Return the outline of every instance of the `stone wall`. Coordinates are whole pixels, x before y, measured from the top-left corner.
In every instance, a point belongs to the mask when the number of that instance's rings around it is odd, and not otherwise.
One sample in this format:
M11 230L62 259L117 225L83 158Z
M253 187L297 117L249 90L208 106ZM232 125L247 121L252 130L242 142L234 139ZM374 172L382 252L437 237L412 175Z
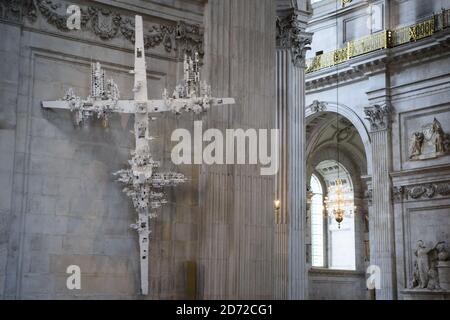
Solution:
M368 296L368 291L365 286L365 277L364 272L318 269L311 269L309 272L309 298L313 300L365 300Z
M89 24L80 31L69 31L55 18L62 17L69 2L54 0L61 7L46 12L42 7L27 7L28 1L24 1L17 17L9 1L0 1L2 9L0 57L2 61L0 87L0 159L0 297L11 299L70 299L77 298L100 299L118 298L122 299L139 298L139 261L137 233L128 226L135 221L135 213L129 199L121 190L112 173L126 166L134 145L133 136L130 132L133 128L133 116L114 115L105 129L99 121L93 121L81 128L74 126L70 112L58 110L43 110L40 102L44 100L58 100L70 86L81 96L87 96L90 82L90 62L100 61L108 77L112 77L119 86L122 99L132 98L132 75L127 72L133 67L133 44L129 35L114 27L117 20L109 20L108 11L93 11L101 25ZM169 203L154 222L150 252L150 295L146 298L186 298L186 263L195 259L197 243L197 173L190 167L178 168L191 178L191 182L169 193ZM153 3L141 9L134 0L125 5L110 1L100 3L74 1L82 7L104 8L123 21L137 13L143 14L146 33L153 25L158 33L160 24L175 27L180 20L190 24L202 24L203 7L202 3L171 1L159 4ZM159 99L164 87L172 88L182 77L182 65L179 54L185 49L171 37L171 47L165 42L150 43L147 58L149 98ZM160 138L151 146L156 160L162 160L163 168L173 169L170 160L170 134L177 126L192 127L192 116L177 117L165 114L154 125L153 135ZM66 287L66 268L73 264L81 267L81 290L69 291ZM198 45L189 39L184 44Z

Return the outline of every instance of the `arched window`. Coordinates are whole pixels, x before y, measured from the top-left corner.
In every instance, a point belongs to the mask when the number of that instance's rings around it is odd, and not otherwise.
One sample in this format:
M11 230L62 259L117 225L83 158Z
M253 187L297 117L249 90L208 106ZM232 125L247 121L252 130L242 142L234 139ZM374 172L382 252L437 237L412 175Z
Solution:
M356 266L355 255L355 233L354 200L353 183L350 175L343 165L333 160L328 160L320 163L315 169L326 186L324 191L318 177L313 175L311 179L311 187L313 195L311 205L311 232L312 254L312 267L326 267L332 269L355 270ZM339 208L345 211L343 222L338 223L335 218L334 213ZM324 226L324 213L327 217L327 221Z
M311 243L312 267L324 267L324 219L323 215L324 211L324 204L323 191L322 186L318 178L313 174L310 183L312 195L311 202Z

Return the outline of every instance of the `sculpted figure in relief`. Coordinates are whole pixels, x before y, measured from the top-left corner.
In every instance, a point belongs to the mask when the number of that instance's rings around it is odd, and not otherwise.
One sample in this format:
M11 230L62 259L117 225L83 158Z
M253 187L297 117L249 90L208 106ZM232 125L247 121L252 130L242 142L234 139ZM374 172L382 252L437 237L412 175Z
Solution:
M414 253L416 255L417 259L417 272L419 276L418 283L419 287L422 288L426 288L428 284L428 272L430 268L429 266L429 262L428 253L429 253L431 249L428 249L424 244L422 240L419 240L417 246L417 247Z
M422 127L422 131L415 132L410 138L409 147L409 160L422 160L431 159L446 155L450 152L450 135L445 133L442 127L440 122L435 118L433 122L429 124Z
M436 153L442 153L446 152L444 143L445 135L441 125L440 122L435 119L434 123L433 124L433 131L435 135L435 141L434 141L436 149Z
M432 248L427 247L422 240L418 240L417 247L414 252L416 259L414 262L414 267L411 285L412 288L416 288L433 290L437 290L441 289L439 280L438 265L438 261L447 261L449 257L447 250L446 252L445 242L439 242Z
M424 134L421 132L415 132L413 137L410 149L410 159L421 155L422 151L422 147L424 140Z

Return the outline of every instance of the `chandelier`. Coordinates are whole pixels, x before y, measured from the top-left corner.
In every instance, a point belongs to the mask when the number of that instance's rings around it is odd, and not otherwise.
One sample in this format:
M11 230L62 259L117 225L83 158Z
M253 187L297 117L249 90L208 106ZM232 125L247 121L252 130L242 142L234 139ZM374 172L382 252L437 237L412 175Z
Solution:
M347 202L344 194L343 193L342 181L339 177L336 181L336 185L335 189L336 199L327 199L326 206L327 204L327 211L332 213L336 222L338 223L339 230L346 214L345 206L346 207L347 206ZM331 187L330 190L331 192Z

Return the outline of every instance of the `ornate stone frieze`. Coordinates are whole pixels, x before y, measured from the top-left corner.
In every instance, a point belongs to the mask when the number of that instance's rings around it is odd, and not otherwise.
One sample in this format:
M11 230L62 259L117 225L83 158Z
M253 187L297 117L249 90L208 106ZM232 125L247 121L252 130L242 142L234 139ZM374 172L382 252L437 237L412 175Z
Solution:
M435 158L448 154L450 151L450 135L444 132L441 125L439 121L435 117L433 123L423 126L421 131L416 132L411 136L409 144L409 160L423 160Z
M449 181L445 182L433 183L407 186L399 187L394 188L394 195L397 189L397 196L402 198L397 199L403 199L403 198L416 200L419 199L429 199L434 198L440 196L450 196L450 182Z
M191 56L197 51L202 58L203 54L203 30L197 25L192 25L182 21L178 21L175 25L165 25L159 24L151 26L144 35L144 43L146 48L153 48L162 45L167 53L178 52L180 59L186 54ZM93 6L80 6L81 18L81 29L91 31L101 39L106 41L119 37L127 39L130 43L134 43L135 32L134 31L134 18L130 16L126 16L118 12L108 8ZM0 0L0 17L11 20L21 21L23 17L27 17L32 23L36 20L38 11L49 24L54 26L59 30L66 32L70 31L67 27L67 19L70 15L66 13L67 4L63 2L52 0Z
M87 23L90 19L92 31L102 39L104 40L108 40L116 37L122 25L122 19L119 14L108 9L102 9L94 7L88 7L87 10L83 10L82 21L82 26L86 26Z
M383 106L378 105L374 105L370 107L366 107L364 110L366 117L366 118L370 123L372 132L373 131L378 131L388 129L389 125L391 112L391 108L387 105Z
M31 21L35 21L37 16L36 13L36 8L35 4L33 0L0 0L0 18L11 21L20 22L25 17Z
M285 17L278 17L276 23L276 27L277 31L276 36L277 47L285 49L289 49L291 52L292 60L295 66L300 67L305 67L305 57L307 50L311 49L307 46L311 44L312 34L305 32L300 22L296 13L293 13Z

